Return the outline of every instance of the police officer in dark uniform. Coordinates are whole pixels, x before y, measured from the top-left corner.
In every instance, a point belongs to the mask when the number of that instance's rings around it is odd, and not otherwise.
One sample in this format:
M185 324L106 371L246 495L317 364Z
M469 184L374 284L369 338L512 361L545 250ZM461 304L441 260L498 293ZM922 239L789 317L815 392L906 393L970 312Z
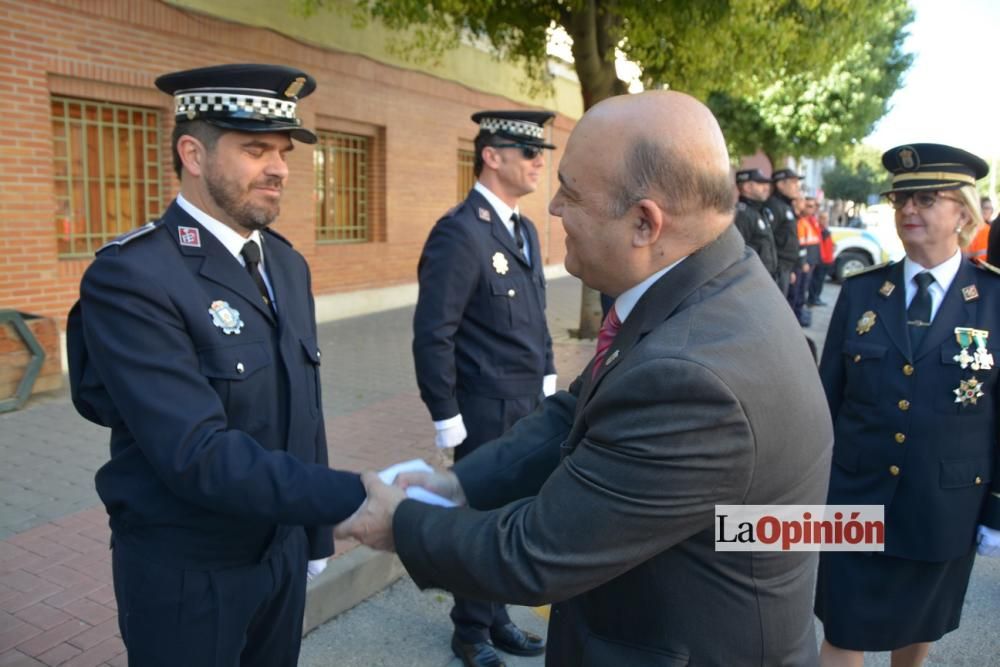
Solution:
M778 262L778 284L783 294L788 295L791 277L801 265L797 229L797 216L794 209L793 200L800 196L800 177L794 170L785 168L775 171L772 176L774 191L765 203L765 207L770 210L773 218L773 232Z
M910 144L885 152L881 161L893 175L892 190L887 194L896 211L896 226L906 252L904 260L856 274L845 282L833 314L819 370L836 428L828 503L835 505L885 505L885 552L825 552L821 555L815 609L826 631L821 664L861 664L863 651L893 651L892 664L921 665L933 641L957 628L977 546L981 554L1000 555L1000 482L997 411L1000 406L1000 376L994 356L1000 329L1000 277L996 268L971 263L960 253L982 223L974 181L987 175L988 165L975 155L941 144Z
M317 137L298 120L296 103L315 89L314 78L294 68L266 65L226 65L168 74L155 81L160 90L173 95L177 121L171 145L182 190L162 217L103 246L82 279L80 299L70 313L67 330L72 400L83 417L111 429L111 459L96 474L96 488L111 518L113 574L119 625L131 665L292 667L297 664L302 626L308 559L318 563L333 553L332 525L350 516L365 496L357 475L328 468L319 374L320 357L308 265L286 240L268 227L277 215L293 139L313 144Z
M734 223L747 245L756 251L765 268L777 281L778 275L778 263L776 247L772 229L773 213L764 204L770 194L770 180L757 169L747 169L736 172L735 178L739 194Z
M545 282L537 232L532 222L518 212L518 199L535 190L544 168L544 149L555 148L544 140L544 126L555 114L535 111L483 111L471 117L481 128L475 140L475 173L478 179L466 200L443 216L432 229L418 264L419 296L414 318L413 354L420 393L434 423L438 447L455 449L456 461L504 433L514 422L534 410L544 395L554 393L556 380L551 341L545 317ZM545 651L542 639L513 625L503 604L456 597L451 616L455 626L451 649L466 665L495 667L503 664L493 647L518 655L536 655Z

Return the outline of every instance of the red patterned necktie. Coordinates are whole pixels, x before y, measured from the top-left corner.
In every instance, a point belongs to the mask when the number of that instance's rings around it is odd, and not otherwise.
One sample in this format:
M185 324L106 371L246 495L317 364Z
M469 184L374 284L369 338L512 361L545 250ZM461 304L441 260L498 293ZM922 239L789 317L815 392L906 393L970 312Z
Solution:
M603 361L610 347L622 324L619 318L614 305L612 305L603 323L598 336L595 358L592 368L592 380L596 377Z

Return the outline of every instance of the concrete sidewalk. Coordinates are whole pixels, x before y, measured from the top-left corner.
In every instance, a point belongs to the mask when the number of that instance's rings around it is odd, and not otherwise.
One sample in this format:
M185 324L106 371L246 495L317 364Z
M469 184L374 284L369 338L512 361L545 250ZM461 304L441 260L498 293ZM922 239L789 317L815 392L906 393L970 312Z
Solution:
M119 634L111 579L108 520L94 489L93 475L108 457L108 432L78 417L65 390L30 400L21 410L0 415L0 607L0 667L50 665L85 667L127 665ZM431 421L417 393L410 348L413 306L320 324L319 335L324 357L322 382L331 467L356 470L377 469L401 460L418 457L436 462ZM387 586L404 572L396 559L343 541L326 572L310 584L306 616L308 630ZM577 325L580 287L577 279L563 278L549 282L548 312L561 388L574 378L591 356L594 342L571 339L567 330Z

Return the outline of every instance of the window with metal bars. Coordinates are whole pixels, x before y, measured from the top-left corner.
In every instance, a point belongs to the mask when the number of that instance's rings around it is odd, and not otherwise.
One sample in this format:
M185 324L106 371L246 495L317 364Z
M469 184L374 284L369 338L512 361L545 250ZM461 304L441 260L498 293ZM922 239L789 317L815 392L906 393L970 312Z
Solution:
M51 109L54 155L54 180L56 204L55 229L59 257L64 258L89 257L109 240L160 215L163 209L160 111L153 109L52 95Z
M457 155L458 176L457 183L457 201L462 201L466 198L476 181L474 170L474 162L475 154L474 150L459 148Z
M370 137L331 131L319 131L318 136L319 140L314 151L317 211L317 240L321 242L342 243L357 243L371 240L371 221L369 203L372 195L371 188L372 141Z

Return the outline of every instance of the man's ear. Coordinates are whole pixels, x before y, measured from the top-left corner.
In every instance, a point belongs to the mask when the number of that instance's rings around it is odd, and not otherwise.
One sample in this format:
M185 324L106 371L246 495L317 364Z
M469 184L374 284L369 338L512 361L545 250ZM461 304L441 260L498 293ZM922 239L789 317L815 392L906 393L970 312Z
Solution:
M202 143L196 138L190 135L185 134L178 139L177 146L177 151L181 161L185 170L195 176L201 176L204 170L204 166L207 159L207 151Z
M633 213L638 215L633 224L633 247L648 247L656 244L663 234L666 222L663 210L652 199L643 199L633 206Z
M484 164L494 170L498 169L502 163L502 159L499 150L491 146L484 146L482 149L481 155Z

